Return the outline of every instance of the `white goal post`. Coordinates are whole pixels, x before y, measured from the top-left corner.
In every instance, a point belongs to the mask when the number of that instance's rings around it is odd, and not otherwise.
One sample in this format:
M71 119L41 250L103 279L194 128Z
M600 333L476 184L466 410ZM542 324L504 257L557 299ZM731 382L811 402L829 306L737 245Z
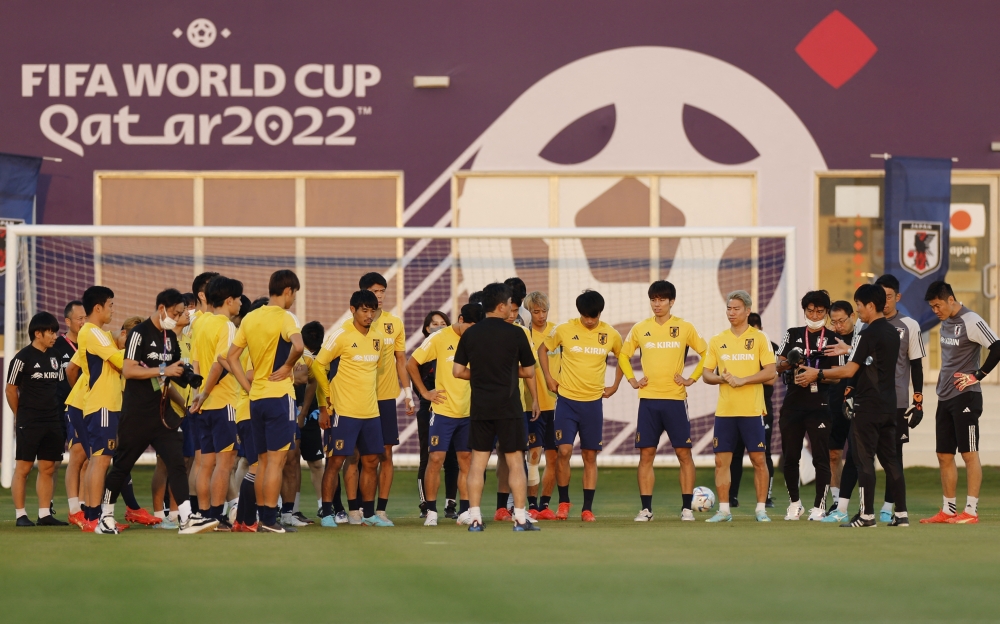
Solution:
M649 316L646 288L653 279L669 279L679 290L675 314L693 322L705 339L726 328L724 292L737 289L749 290L772 338L797 320L795 229L790 227L687 228L683 227L565 228L342 228L17 225L7 227L4 326L4 372L17 351L27 344L27 322L36 311L49 311L62 321L63 306L91 285L101 282L117 292L113 334L127 315L149 315L156 292L172 286L184 292L196 274L209 269L243 280L249 297L266 293L266 278L274 269L293 268L304 285L295 311L302 322L319 319L328 330L346 320L347 300L362 273L378 270L390 281L385 306L405 320L408 352L422 340L420 322L431 309L453 314L468 295L491 281L520 276L531 290L547 292L551 301L550 321L561 322L575 316L574 297L588 287L602 292L607 301L603 319L621 331ZM606 404L605 451L600 457L602 465L634 465L637 458L631 446L637 400L632 389L625 384ZM1 485L10 488L14 462L14 419L6 400L3 404ZM416 446L416 424L412 418L400 420L401 445L398 464L412 463ZM691 387L707 397L692 397L692 421L714 406L703 383ZM704 430L699 432L695 452L711 452Z

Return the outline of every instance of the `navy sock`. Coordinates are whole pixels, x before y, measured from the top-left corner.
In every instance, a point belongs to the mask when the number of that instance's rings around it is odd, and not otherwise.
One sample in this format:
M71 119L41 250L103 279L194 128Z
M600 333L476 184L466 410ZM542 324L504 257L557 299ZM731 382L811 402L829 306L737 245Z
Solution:
M583 489L584 501L582 511L592 511L592 507L595 493L594 489Z
M504 492L497 492L497 500L496 509L505 509L508 497L508 493Z
M437 511L437 507L436 500L432 500L434 501L425 501L425 504L427 511L432 511L436 513Z
M220 505L212 506L211 509L212 517L216 519L222 520L224 517L223 512L224 508L224 504Z
M131 477L130 477L128 482L123 485L120 493L123 500L127 507L127 508L135 510L139 509L140 507L135 497L133 485Z
M539 508L542 509L548 508L552 496L541 496L539 502Z
M362 501L361 505L362 509L362 513L365 518L369 518L375 515L375 501Z
M693 494L682 494L682 509L690 510L691 508L693 498Z
M463 513L468 511L469 509L469 502L467 499L463 499L459 501L459 513Z
M294 506L294 500L290 501L283 501L281 507L281 514L287 513L291 513Z
M377 498L377 504L376 511L385 511L388 503L388 498Z
M277 507L260 506L258 509L261 523L267 525L273 525L277 523Z
M361 509L361 501L359 497L354 499L348 499L348 507L350 511L355 511Z
M85 519L89 521L99 519L99 508L89 507L84 507Z
M239 504L237 508L238 520L244 524L249 525L254 525L257 521L257 510L255 488L254 489L255 475L248 473L241 482L239 498Z
M533 509L537 510L538 508L538 503L537 505L538 500L537 497L528 496L529 509Z
M192 510L199 510L199 505L198 498L196 494L191 494L193 495L189 495L189 500Z
M652 511L652 495L640 495L641 503L641 509L645 509L651 511Z
M328 502L324 501L322 504L321 510L319 516L324 517L329 516L334 514L332 502Z
M569 490L569 486L562 486L557 486L558 490L559 503L570 503Z
M339 513L344 511L344 508L341 495L341 485L338 479L338 484L334 494L333 501L333 508L335 513Z

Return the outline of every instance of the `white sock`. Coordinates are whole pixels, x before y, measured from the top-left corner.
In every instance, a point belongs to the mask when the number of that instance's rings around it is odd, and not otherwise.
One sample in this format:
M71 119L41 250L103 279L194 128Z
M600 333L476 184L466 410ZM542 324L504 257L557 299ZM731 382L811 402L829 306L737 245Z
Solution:
M506 504L506 508L509 509L513 508L514 504L514 500L511 492L508 496Z
M318 498L320 499L317 499L317 509L321 509L322 507L322 498Z
M943 497L943 504L942 511L947 515L956 515L956 498Z
M168 519L172 522L176 523L178 520L178 511L170 511L167 516Z
M758 502L756 505L755 512L766 511L765 503Z
M158 511L155 511L153 516L161 519L164 519L166 516L165 512L162 510Z
M114 517L114 504L107 503L102 505L102 511L101 516L107 516Z
M525 508L518 508L514 507L514 517L516 522L520 524L524 524L526 522L525 517Z
M470 507L469 511L470 519L474 521L477 520L482 524L482 518L481 507Z
M976 497L967 496L967 502L965 508L965 512L970 515L977 516L978 498Z
M69 497L68 500L69 510L70 514L80 513L81 509L80 502L78 497Z
M769 484L768 489L767 498L772 498L773 477L772 476L769 480Z
M293 514L300 511L300 506L299 508L300 503L300 492L297 492L294 499L293 507L292 512Z
M189 500L185 500L179 504L177 514L179 519L182 524L187 522L191 514L191 506Z
M794 500L796 501L791 501L790 504L791 506L795 506L802 507L801 501L799 500Z
M900 518L907 518L908 516L908 512L904 511L900 512L896 512L894 513L895 517Z
M228 501L228 504L227 502L228 507L226 511L227 514L233 509L237 507L238 503L238 499L239 498Z
M730 505L728 502L722 503L720 501L719 506L719 512L723 514L730 514Z
M893 508L893 503L888 502L884 502L884 503L881 509L882 512L892 512Z
M848 512L848 510L850 499L838 498L837 509L839 512L846 513Z
M15 510L15 519L19 518L23 516L27 516L26 510L23 508L19 508Z
M839 487L830 487L830 490L832 497L833 500L837 500L839 499L839 495L840 489Z
M50 516L51 514L51 509L48 507L44 508L39 508L38 517L39 519Z

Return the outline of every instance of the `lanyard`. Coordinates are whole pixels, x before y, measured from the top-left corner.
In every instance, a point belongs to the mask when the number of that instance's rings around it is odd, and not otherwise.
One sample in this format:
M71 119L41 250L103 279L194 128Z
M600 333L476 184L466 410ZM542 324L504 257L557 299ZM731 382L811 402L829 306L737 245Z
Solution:
M804 354L807 359L809 358L811 351L809 344L809 332L808 328L805 328L805 334L804 339L805 345L805 350ZM821 330L820 335L817 341L817 345L819 346L824 344L825 336L825 325ZM822 352L822 348L820 346L820 351Z
M74 353L78 351L78 346L71 341L67 338L65 333L60 335L62 336L61 337L70 345L74 352Z

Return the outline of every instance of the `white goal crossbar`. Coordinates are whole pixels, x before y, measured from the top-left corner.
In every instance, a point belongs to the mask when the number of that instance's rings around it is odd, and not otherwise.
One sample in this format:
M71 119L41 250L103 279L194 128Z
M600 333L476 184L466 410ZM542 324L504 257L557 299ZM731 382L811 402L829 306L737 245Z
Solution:
M19 283L22 291L33 289L34 246L23 245L26 240L59 239L90 239L99 251L102 239L187 239L195 241L193 248L196 255L205 249L198 242L208 239L296 240L296 256L304 268L306 240L327 239L332 241L369 240L395 241L399 251L391 271L401 272L433 240L452 240L452 252L440 264L437 271L422 277L424 284L406 284L407 295L397 302L398 315L403 316L403 307L412 303L427 290L426 281L432 279L440 280L444 271L453 266L466 269L459 259L460 242L535 239L547 242L555 248L567 239L590 240L633 239L642 243L634 247L642 253L647 242L653 266L659 262L657 243L667 239L779 239L784 241L783 265L775 271L783 286L780 297L771 307L781 318L775 321L790 322L798 315L795 263L796 253L795 229L790 227L719 227L511 228L453 228L419 227L391 228L356 227L231 227L15 225L6 228L6 258L4 328L4 373L23 341L24 310L20 310ZM10 487L14 462L14 419L9 407L4 401L2 428L2 467L0 481L3 487ZM404 241L416 242L406 252L402 253ZM34 293L22 293L31 302ZM606 465L621 465L620 458ZM301 268L295 265L279 268ZM558 250L551 257L558 259Z

